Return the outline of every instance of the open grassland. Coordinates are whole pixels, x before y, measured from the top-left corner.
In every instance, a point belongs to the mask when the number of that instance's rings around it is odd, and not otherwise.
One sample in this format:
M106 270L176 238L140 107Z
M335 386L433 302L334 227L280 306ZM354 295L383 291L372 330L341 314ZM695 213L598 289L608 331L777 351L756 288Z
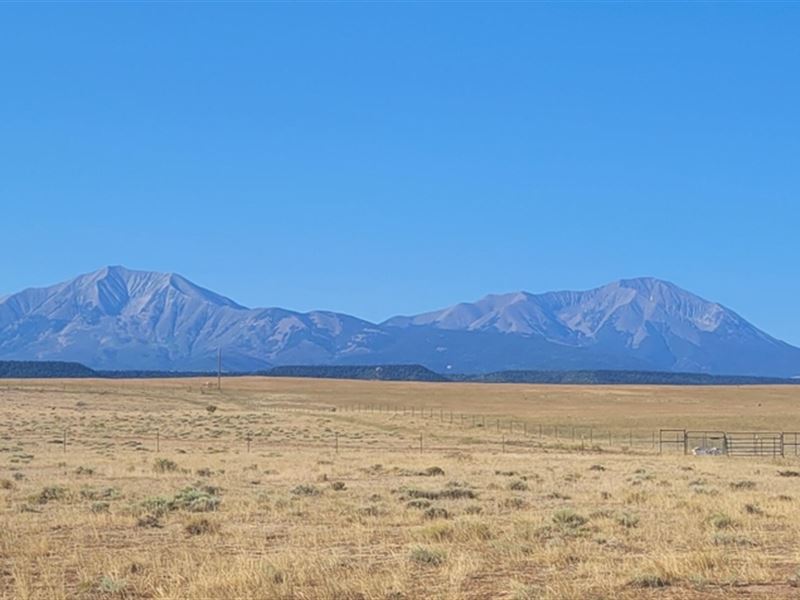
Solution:
M656 455L651 436L660 427L726 430L800 431L800 387L601 387L396 383L244 378L224 380L222 393L204 388L203 380L0 382L0 598L381 598L800 598L800 459L777 459Z

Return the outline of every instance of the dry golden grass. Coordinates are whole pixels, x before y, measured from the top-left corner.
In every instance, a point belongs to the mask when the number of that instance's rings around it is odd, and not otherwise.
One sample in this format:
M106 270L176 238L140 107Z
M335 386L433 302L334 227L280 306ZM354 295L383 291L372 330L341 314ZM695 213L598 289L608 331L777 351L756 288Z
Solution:
M200 380L3 382L0 386L0 598L409 598L790 598L800 596L797 541L800 530L800 478L781 476L778 471L800 471L800 461L655 454L651 432L661 426L734 430L800 430L798 387L696 388L425 384L244 378L225 380L222 393L204 389Z

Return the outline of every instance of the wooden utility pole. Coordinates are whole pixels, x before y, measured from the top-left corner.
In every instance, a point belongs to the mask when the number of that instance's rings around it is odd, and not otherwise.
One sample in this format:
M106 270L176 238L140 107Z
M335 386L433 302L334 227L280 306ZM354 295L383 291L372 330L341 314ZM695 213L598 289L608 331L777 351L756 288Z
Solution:
M221 378L222 358L221 347L218 347L218 378L217 376L218 382L218 391L221 391Z

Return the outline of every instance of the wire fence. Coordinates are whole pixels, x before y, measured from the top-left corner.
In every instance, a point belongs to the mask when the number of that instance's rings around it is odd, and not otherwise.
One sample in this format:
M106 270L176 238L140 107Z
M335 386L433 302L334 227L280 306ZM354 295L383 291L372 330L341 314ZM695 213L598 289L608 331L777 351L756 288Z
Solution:
M253 424L248 421L236 423L237 433L200 436L177 433L166 423L130 431L116 431L104 426L101 431L67 427L58 432L18 434L12 431L0 432L0 443L45 445L65 453L80 449L104 451L125 450L154 452L175 451L239 452L313 450L325 453L362 452L434 453L447 452L531 453L549 449L589 452L665 453L722 454L730 456L766 456L781 457L800 454L800 433L695 431L686 429L622 430L601 429L590 425L539 423L508 417L471 413L464 413L438 408L393 404L355 404L340 406L282 404L263 407L266 413L301 413L314 416L354 416L342 430L335 430L331 423L313 432L306 426L290 434L285 431L246 430ZM393 429L386 428L397 418L404 419L404 425ZM376 423L375 418L382 416L390 418ZM441 427L432 431L429 426L436 423Z
M277 438L273 432L240 432L234 435L193 436L172 434L167 426L135 431L116 431L106 428L101 432L67 428L59 432L19 435L12 432L0 433L0 441L24 444L51 445L65 453L79 448L100 450L119 449L155 452L192 449L196 450L249 452L303 449L337 453L367 451L411 453L442 452L535 452L547 447L589 452L615 451L636 452L658 452L658 432L603 430L590 426L547 424L480 414L459 413L441 408L377 404L353 404L339 407L322 406L272 405L264 408L264 412L299 413L321 416L337 413L370 416L369 422L350 425L370 427L373 416L406 417L406 429L413 429L420 424L419 420L436 421L443 427L440 431L404 431L400 428L390 432L372 429L360 432L350 430L336 431L329 426L312 434L306 430L296 435ZM456 429L470 434L454 439ZM386 435L380 439L368 439L377 432Z

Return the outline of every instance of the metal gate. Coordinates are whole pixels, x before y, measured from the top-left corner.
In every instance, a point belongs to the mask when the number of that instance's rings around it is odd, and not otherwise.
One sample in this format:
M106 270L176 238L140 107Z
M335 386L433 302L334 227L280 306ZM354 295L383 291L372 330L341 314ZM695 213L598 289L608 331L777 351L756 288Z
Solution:
M784 457L786 453L800 455L800 432L730 432L701 430L661 429L659 433L658 453L671 450L686 454L742 456Z
M729 432L727 435L727 453L731 456L761 456L784 457L784 434L780 432Z
M700 430L698 431L687 431L685 445L686 453L690 452L697 454L728 454L728 438L726 432L718 431Z

